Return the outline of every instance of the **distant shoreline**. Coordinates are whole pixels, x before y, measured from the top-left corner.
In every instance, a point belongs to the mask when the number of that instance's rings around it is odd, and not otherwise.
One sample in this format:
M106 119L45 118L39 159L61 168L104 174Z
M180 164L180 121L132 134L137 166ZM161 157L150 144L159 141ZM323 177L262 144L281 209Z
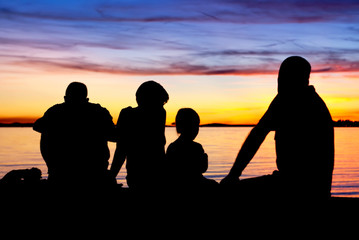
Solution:
M253 127L256 125L254 124L229 124L215 123L211 123L209 124L204 124L199 126L202 127ZM343 120L337 120L339 121L334 121L334 127L359 127L359 121ZM20 123L16 122L14 123L0 123L0 127L32 127L33 125L33 123ZM166 127L176 127L173 125L166 125Z
M33 125L33 123L19 123L15 122L17 123L0 123L0 127L32 127Z
M200 126L203 127L253 127L256 125L254 124L226 124L216 123L212 123L210 124L205 124ZM343 120L339 120L337 121L333 121L334 125L334 127L359 127L359 121Z

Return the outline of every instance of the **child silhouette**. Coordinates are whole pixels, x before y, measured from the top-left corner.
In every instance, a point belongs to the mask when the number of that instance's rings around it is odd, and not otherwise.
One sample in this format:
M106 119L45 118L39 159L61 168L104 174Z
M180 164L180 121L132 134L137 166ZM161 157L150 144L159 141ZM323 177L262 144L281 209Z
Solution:
M218 185L216 181L205 178L202 174L205 173L208 167L208 156L204 151L202 145L194 141L194 140L198 134L200 121L199 115L191 108L181 108L176 115L176 129L178 134L180 134L177 140L170 144L167 149L166 155L166 159L169 166L170 182L172 186L182 188L205 187L214 185Z

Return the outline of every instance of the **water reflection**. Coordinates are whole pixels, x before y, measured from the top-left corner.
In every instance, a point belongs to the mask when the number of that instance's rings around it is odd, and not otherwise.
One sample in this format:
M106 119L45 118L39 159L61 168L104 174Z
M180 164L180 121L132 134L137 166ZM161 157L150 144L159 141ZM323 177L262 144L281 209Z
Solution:
M0 128L0 178L13 169L19 169L37 167L43 172L43 177L46 177L47 170L40 153L39 146L39 135L33 132L31 128ZM332 196L342 196L359 197L359 128L335 128L335 165L333 178L332 191ZM231 167L240 147L251 129L248 127L239 127L237 128L200 128L199 136L195 139L202 144L209 157L209 167L205 175L206 177L220 181L228 172ZM245 178L259 176L272 173L276 168L275 161L275 156L274 133L270 133L252 161L245 170L242 177ZM172 142L178 137L175 128L167 127L166 132L167 144ZM117 178L118 182L126 185L125 177L126 175L125 168L123 168ZM109 147L112 155L113 155L116 145L110 142Z

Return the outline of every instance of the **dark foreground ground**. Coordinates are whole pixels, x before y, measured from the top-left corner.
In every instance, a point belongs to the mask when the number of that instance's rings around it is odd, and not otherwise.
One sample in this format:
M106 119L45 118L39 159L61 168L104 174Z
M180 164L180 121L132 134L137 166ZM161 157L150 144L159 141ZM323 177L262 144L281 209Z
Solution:
M121 239L128 235L134 239L186 239L195 237L199 239L222 239L233 238L240 239L246 236L266 238L280 234L284 234L283 239L289 239L300 236L304 239L314 234L319 237L327 236L334 230L340 230L340 234L337 239L345 239L342 235L352 229L357 229L357 209L359 205L359 198L345 198L315 199L308 197L273 196L256 194L251 196L246 196L232 189L222 188L206 190L185 189L177 190L149 189L142 191L135 191L117 186L108 188L82 187L55 187L42 186L32 187L18 186L14 187L6 186L0 186L0 207L2 223L2 230L7 230L10 225L13 234L21 233L36 233L37 238L52 238L56 237L85 239L100 236L102 240L115 237Z
M203 189L191 189L187 188L177 189L168 189L152 188L141 190L134 190L117 185L109 187L71 186L51 186L46 184L42 185L31 186L27 185L0 185L0 200L12 200L35 202L42 202L60 200L65 200L65 202L83 200L90 202L93 200L121 201L127 202L130 204L137 201L146 202L161 202L165 201L172 202L181 201L185 203L203 201L203 204L212 204L225 202L229 204L257 202L270 203L292 202L303 203L315 203L338 204L355 203L359 205L359 198L345 197L332 197L324 199L317 199L310 196L305 196L305 194L289 195L284 194L278 195L268 193L244 192L232 187L224 187L219 184L217 188Z

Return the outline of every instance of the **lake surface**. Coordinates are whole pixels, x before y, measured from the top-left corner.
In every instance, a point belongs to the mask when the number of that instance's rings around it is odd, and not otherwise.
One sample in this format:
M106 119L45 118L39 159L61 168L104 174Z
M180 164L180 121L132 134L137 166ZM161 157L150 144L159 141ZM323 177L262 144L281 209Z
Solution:
M196 141L201 143L209 157L209 166L207 171L204 175L219 182L229 171L241 146L252 127L207 127L201 128ZM44 179L47 177L47 169L41 156L39 146L40 134L33 131L32 128L0 128L0 178L13 169L20 169L36 167L42 170ZM359 128L335 128L335 167L333 176L332 193L333 196L359 197ZM276 169L275 160L276 158L275 153L274 132L271 132L264 142L254 158L247 167L243 173L242 178L254 177L272 173ZM175 128L169 126L166 130L167 145L172 142L178 137ZM118 183L122 183L127 186L125 181L126 171L124 167L120 172L117 178ZM114 143L109 143L111 154L110 163L112 158L116 146Z

